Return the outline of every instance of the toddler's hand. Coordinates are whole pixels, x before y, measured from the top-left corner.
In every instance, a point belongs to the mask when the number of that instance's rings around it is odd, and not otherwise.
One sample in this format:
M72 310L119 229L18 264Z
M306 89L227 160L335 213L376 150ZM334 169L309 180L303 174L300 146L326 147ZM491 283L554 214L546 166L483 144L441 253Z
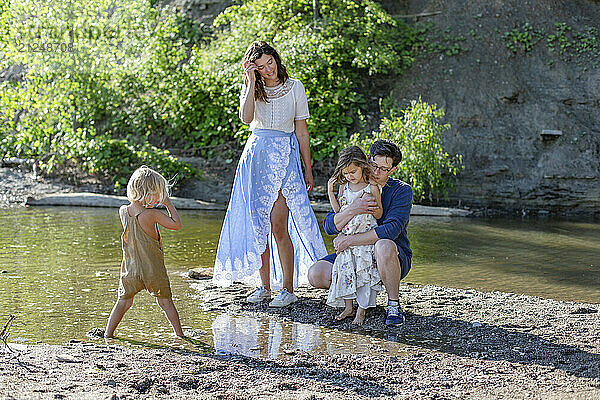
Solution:
M331 177L328 181L328 186L327 184L328 190L329 191L333 191L334 185L336 183L336 179L335 177Z
M168 192L167 188L165 188L161 202L161 204L166 205L167 202L170 201L169 193Z

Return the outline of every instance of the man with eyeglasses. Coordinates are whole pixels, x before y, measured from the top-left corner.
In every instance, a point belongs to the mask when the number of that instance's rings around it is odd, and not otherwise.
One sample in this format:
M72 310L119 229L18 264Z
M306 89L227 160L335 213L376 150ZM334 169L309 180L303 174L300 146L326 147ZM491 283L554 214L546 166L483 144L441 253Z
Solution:
M396 144L385 140L378 140L371 145L369 150L370 162L373 168L372 178L382 187L381 195L383 214L375 228L364 233L353 235L339 234L343 227L356 215L366 213L374 213L377 207L376 201L369 193L355 201L343 211L336 214L333 210L329 212L323 223L326 233L330 235L338 234L333 242L336 252L325 257L311 266L308 272L308 279L313 287L327 289L331 284L332 267L337 254L352 246L374 244L377 267L388 296L388 303L385 323L390 326L401 325L405 320L399 304L399 283L408 273L411 267L412 252L407 234L407 229L412 203L412 189L407 183L390 177L396 170L402 158L401 152Z

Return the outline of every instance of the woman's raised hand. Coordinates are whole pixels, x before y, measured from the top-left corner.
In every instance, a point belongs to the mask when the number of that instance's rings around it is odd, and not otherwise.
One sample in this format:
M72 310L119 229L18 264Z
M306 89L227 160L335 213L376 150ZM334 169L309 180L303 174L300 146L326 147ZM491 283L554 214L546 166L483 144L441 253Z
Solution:
M243 69L249 84L251 84L255 83L256 79L256 75L254 71L257 71L257 67L256 64L248 60L246 60L243 64Z

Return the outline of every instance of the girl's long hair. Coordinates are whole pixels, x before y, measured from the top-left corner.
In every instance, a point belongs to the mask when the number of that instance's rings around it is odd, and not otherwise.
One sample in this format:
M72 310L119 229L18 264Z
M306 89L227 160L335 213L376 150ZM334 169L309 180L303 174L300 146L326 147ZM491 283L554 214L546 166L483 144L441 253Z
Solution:
M255 41L249 46L244 55L243 62L249 61L254 62L264 54L273 56L277 66L277 76L280 83L284 83L289 78L286 67L282 64L280 56L275 49L264 41ZM254 96L256 100L261 100L265 102L268 102L263 80L258 71L255 71L256 77L255 91ZM245 79L245 85L248 86L248 81L246 76Z
M352 164L362 168L363 178L365 182L369 183L371 175L371 167L363 150L357 146L351 146L342 150L339 154L338 162L332 176L335 178L337 183L341 185L347 182L343 175L342 170Z

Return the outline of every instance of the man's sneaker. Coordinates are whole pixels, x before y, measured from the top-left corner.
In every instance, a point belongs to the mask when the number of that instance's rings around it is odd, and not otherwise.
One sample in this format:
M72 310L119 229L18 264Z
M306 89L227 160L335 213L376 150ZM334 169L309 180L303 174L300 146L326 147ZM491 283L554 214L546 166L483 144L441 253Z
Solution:
M387 313L386 317L385 324L389 326L395 326L403 324L405 322L405 318L403 314L398 301L394 301L388 300Z
M269 304L270 307L284 307L298 301L298 299L296 295L287 291L287 289L283 288L280 292Z
M262 286L258 288L255 291L247 297L246 301L250 303L259 303L271 299L271 292L268 290L263 286Z

